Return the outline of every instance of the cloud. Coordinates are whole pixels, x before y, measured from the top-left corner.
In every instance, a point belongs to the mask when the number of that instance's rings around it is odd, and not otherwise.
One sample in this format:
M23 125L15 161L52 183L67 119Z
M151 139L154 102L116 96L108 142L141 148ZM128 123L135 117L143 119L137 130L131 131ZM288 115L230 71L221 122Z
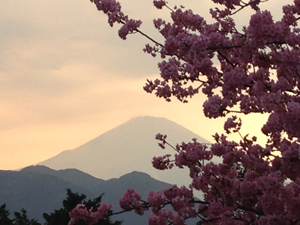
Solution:
M1 42L0 47L0 73L1 107L0 120L1 130L12 129L19 126L23 127L28 124L51 123L59 123L84 118L88 115L97 115L112 111L116 108L116 96L127 96L117 86L126 83L130 86L128 80L146 76L157 71L156 62L149 56L142 53L142 47L147 41L141 37L133 36L126 42L117 37L117 29L108 26L106 17L97 11L94 5L86 1L31 1L17 3L9 2L2 2L0 13ZM127 100L120 98L123 102Z
M0 102L0 134L5 140L0 142L2 157L0 164L9 167L9 161L18 158L14 165L24 165L36 162L37 157L49 157L67 148L72 148L133 117L141 115L163 116L181 124L208 139L217 131L223 128L216 125L222 121L209 121L203 116L202 109L203 96L198 96L188 104L184 105L176 101L168 103L144 92L142 88L146 78L158 76L157 60L142 52L143 46L150 41L139 35L131 35L125 42L117 36L118 26L110 28L105 15L97 11L95 6L87 0L41 1L32 0L22 1L12 1L0 0ZM168 17L168 10L157 10L153 7L151 0L138 1L128 0L121 0L124 11L134 18L143 18L142 30L159 40L161 39L152 26L152 17ZM201 1L200 6L198 0L191 0L184 3L192 7L195 12L204 13L205 18L209 17L208 8L212 6L210 0ZM182 1L176 0L170 4L182 3Z

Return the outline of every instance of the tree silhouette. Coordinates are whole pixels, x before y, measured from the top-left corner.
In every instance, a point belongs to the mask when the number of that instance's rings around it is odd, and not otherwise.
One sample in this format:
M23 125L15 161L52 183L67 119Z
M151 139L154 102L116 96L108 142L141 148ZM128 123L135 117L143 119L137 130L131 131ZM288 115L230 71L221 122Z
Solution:
M27 211L25 209L21 209L21 212L16 212L14 213L15 217L15 218L12 223L14 225L42 225L34 219L29 219L27 215Z
M6 204L3 204L0 208L0 225L3 225L12 224L12 220L9 217L9 212L6 208Z
M6 208L6 204L5 204L0 207L0 225L42 225L34 219L29 219L27 215L27 211L25 209L21 209L21 212L15 212L14 214L15 218L14 219L10 219L9 217L10 213L9 212Z

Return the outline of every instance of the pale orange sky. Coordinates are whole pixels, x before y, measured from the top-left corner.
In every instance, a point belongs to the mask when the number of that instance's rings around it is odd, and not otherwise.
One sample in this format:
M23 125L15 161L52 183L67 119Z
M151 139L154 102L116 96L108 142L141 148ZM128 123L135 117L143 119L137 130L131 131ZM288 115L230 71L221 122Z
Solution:
M146 115L164 117L181 125L210 141L213 133L222 132L222 120L211 120L204 118L202 110L203 96L199 95L188 104L183 104L176 101L169 103L152 95L145 93L142 88L147 78L154 78L158 75L157 61L142 52L142 47L149 41L138 35L132 35L125 42L117 37L117 27L110 28L104 15L96 10L95 6L87 0L42 0L12 1L0 0L0 104L0 169L16 169L37 163L55 155L66 149L73 149L128 120L133 117ZM156 11L152 5L152 0L122 0L126 12L136 18L141 18L145 20L142 29L155 37L159 37L151 26L153 16L161 16L168 15L163 11ZM265 117L250 116L245 123L242 133L261 136L260 141L266 140L260 134L260 129L252 125L258 123L263 124ZM200 1L190 0L183 3L194 6L194 10L207 17L210 0ZM247 21L249 14L243 12L240 22ZM267 7L277 8L279 15L281 10L274 2Z

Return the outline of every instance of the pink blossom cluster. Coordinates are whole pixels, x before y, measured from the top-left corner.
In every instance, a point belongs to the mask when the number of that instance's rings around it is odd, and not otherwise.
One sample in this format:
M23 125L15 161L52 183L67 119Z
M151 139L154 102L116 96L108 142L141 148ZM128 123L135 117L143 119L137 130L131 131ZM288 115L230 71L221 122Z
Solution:
M167 154L163 156L153 157L152 162L153 167L159 170L171 169L174 165L174 163L170 160L171 154Z
M201 162L204 160L209 160L212 158L212 154L208 151L206 151L206 146L200 143L198 143L196 139L193 139L193 142L188 143L184 143L184 141L181 145L177 145L176 147L171 146L166 140L167 135L163 135L159 134L156 136L162 137L164 138L156 138L162 141L162 142L158 145L164 149L166 144L170 146L178 153L174 155L175 157L174 161L171 158L171 154L167 154L163 156L155 157L153 157L152 164L154 168L161 170L170 169L175 165L180 168L182 168L185 166L191 166L189 167L195 166L195 170L199 165L199 162Z
M112 209L112 205L110 205L110 206L105 203L100 204L100 205L97 210L91 209L87 209L85 205L83 204L78 204L69 214L69 215L71 219L68 225L76 225L79 220L83 220L86 224L91 225L92 225L99 221L98 220L102 219L106 216L108 215L108 211Z
M166 5L166 2L163 0L153 0L153 3L156 8L160 9L164 8L162 7Z
M149 203L152 207L152 213L148 220L149 225L167 225L171 223L177 225L185 224L185 220L190 218L194 218L196 215L194 208L195 202L194 204L193 194L192 190L185 187L180 188L175 185L171 188L163 191L157 192L150 191L147 199ZM168 210L163 207L167 205L171 205L173 210Z
M149 225L184 225L189 218L198 218L198 224L219 225L300 225L300 30L298 24L300 17L300 0L296 0L282 7L283 16L278 21L274 21L271 11L258 8L266 1L254 0L211 0L221 5L221 9L217 8L209 10L215 23L208 23L203 17L184 7L169 7L167 1L153 0L154 6L159 9L164 8L170 10L171 21L160 18L154 20L154 26L165 40L161 44L143 33L142 34L155 44L147 44L144 50L148 54L162 58L158 65L160 72L160 79L148 80L143 90L169 101L174 97L183 102L201 92L207 97L203 104L204 115L214 119L234 114L224 122L225 134L214 134L215 143L208 145L199 142L195 139L188 143L184 142L175 146L168 143L166 135L158 134L156 138L161 148L171 147L175 153L154 157L152 163L155 168L161 170L170 169L175 166L188 169L191 182L189 187L179 187L175 185L170 189L149 193L147 201L142 200L140 195L133 189L128 190L120 200L120 205L124 211L134 211L140 215L151 208L152 213L148 221ZM268 138L266 145L258 145L256 137L242 136L240 142L230 141L227 135L233 132L239 132L243 122L238 118L237 113L242 114L258 113L270 115L261 130ZM108 15L110 25L116 22L124 25L118 33L124 40L127 34L134 33L142 22L128 19L121 11L120 4L113 0L95 0L98 9ZM234 18L247 7L253 9L253 15L242 30L237 27ZM91 224L94 220L90 218L96 213L79 206L72 211L72 218L76 220L83 218ZM193 193L196 189L204 194L203 199L195 199ZM220 163L214 161L218 156Z
M258 10L254 12L247 27L242 31L238 31L231 15L248 6L256 9L261 1L250 1L246 3L239 1L222 1L215 2L223 5L227 8L221 10L216 9L210 11L217 22L209 25L203 18L189 10L178 8L171 13L172 22L167 22L161 19L155 20L155 26L165 38L165 42L161 47L160 54L164 57L168 58L159 63L162 79L158 81L148 81L145 87L146 91L150 93L154 92L157 96L162 97L169 101L173 95L181 101L186 102L188 97L193 97L202 87L202 91L208 98L204 105L204 111L206 116L213 118L224 116L234 108L241 113L270 113L270 118L266 124L265 133L271 137L276 136L283 132L288 134L290 138L299 138L299 128L295 127L293 121L297 121L296 113L291 113L287 105L299 102L300 70L299 59L300 53L299 44L300 38L297 26L299 11L298 1L294 1L294 5L283 6L284 15L280 21L274 21L270 12ZM272 118L277 117L283 121L282 127L279 129ZM217 68L211 59L219 59L220 69ZM214 94L215 90L222 95Z
M235 132L239 132L240 129L242 125L242 122L240 118L238 119L236 115L232 115L234 116L228 118L224 124L224 129L228 135L229 134L232 132L230 131Z
M101 11L107 15L108 17L108 22L110 26L113 26L115 22L116 23L122 24L122 26L119 30L119 34L120 38L125 39L126 39L127 35L136 32L142 23L141 20L137 20L129 19L127 15L124 14L121 10L121 4L115 0L89 0L94 3L99 11Z
M180 168L185 167L190 168L191 187L196 190L200 190L205 193L204 201L198 201L194 199L192 189L174 186L170 189L157 192L150 192L148 196L148 202L152 207L152 214L149 220L149 224L157 224L161 225L170 224L186 224L185 222L188 218L199 217L204 224L256 224L260 225L267 224L297 224L299 220L300 188L299 183L300 159L299 161L300 151L299 145L295 142L291 144L288 140L284 140L281 145L282 157L275 155L273 160L269 160L271 150L263 147L255 143L256 138L249 139L246 137L239 143L228 141L225 135L215 135L216 143L209 148L195 140L190 143L176 146L176 153L174 159L174 164ZM222 163L214 163L212 157L213 155L218 156L223 158ZM159 135L160 139L166 144L168 143L164 135ZM167 210L164 206L171 204L173 210ZM166 170L168 163L170 162L166 162ZM286 183L287 178L290 182Z
M141 195L133 189L128 189L119 201L120 207L126 211L136 210L135 211L136 213L140 215L143 215L145 210L147 209L147 205L141 202Z

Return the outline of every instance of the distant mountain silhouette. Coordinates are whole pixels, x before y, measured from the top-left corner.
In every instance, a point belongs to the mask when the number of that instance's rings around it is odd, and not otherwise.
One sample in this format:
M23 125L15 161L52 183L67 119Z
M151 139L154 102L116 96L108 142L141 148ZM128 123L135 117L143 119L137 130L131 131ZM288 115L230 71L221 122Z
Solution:
M107 182L103 180L92 176L77 169L72 169L54 170L49 168L45 166L30 166L25 168L24 168L19 172L26 173L34 173L43 175L47 175L58 178L70 183L74 184L78 186L82 186L88 189L89 190L93 189L95 187L100 187L98 186L103 185Z
M151 163L153 156L160 156L168 153L172 154L176 152L171 148L163 150L158 146L158 141L154 138L157 133L165 134L168 136L167 140L174 145L183 141L188 142L195 138L200 142L205 143L209 142L194 133L179 125L171 121L164 118L148 117L137 117L105 133L75 149L64 151L60 154L37 164L46 166L55 169L76 168L98 178L106 180L112 178L117 178L133 171L140 171L148 174L153 178L173 184L183 185L188 185L190 181L187 170L176 169L168 171L159 171L153 168Z
M53 209L61 207L61 201L65 198L66 194L66 188L70 187L73 190L90 196L94 195L88 189L83 186L79 186L73 183L67 181L56 176L49 175L40 173L21 171L0 171L0 205L5 203L7 207L11 213L15 211L20 211L21 208L25 208L28 212L28 216L32 218L41 219L43 212L50 213Z
M66 191L68 187L74 192L85 194L89 200L99 196L100 194L105 193L102 199L103 201L114 205L115 210L119 210L118 201L129 187L137 190L145 200L150 190L158 191L169 188L171 185L154 179L145 173L137 172L133 172L125 175L117 179L113 179L106 181L93 177L76 169L58 170L53 170L44 166L31 166L18 171L6 171L0 170L0 205L5 204L12 215L14 211L19 211L23 208L27 210L29 218L33 218L43 222L42 214L51 212L62 207L62 202L66 197ZM130 213L121 214L117 217L111 218L114 220L124 220L123 225L142 224L147 224L148 213L143 217Z

